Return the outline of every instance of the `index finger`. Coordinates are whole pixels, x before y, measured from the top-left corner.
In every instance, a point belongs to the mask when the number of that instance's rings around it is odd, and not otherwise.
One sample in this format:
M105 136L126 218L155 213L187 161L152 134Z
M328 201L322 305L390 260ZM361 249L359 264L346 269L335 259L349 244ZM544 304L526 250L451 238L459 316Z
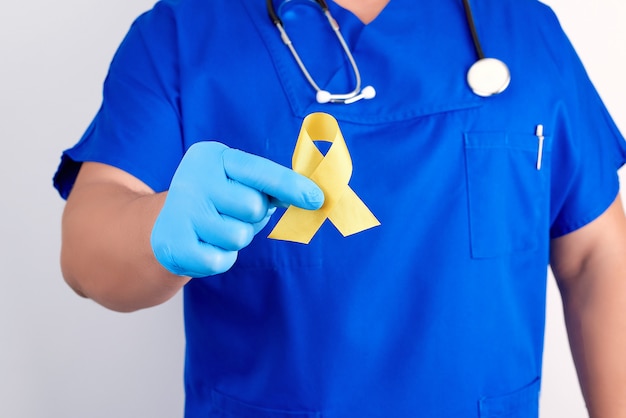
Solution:
M265 158L236 149L228 148L222 154L224 170L228 178L260 191L279 201L305 209L314 210L320 208L325 200L322 190L310 179L290 169Z

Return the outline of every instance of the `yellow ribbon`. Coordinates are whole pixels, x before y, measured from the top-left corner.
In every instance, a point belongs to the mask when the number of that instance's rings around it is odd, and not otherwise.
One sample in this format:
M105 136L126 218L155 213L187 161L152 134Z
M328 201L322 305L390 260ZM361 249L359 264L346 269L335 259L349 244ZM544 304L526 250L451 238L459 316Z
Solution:
M326 219L330 220L344 237L380 225L380 223L356 194L348 185L353 167L349 152L337 122L331 115L324 113L312 113L304 119L292 159L292 166L295 171L313 180L324 191L325 201L321 208L314 211L306 210L293 206L288 208L270 234L269 238L308 244ZM313 141L331 142L330 150L323 156Z

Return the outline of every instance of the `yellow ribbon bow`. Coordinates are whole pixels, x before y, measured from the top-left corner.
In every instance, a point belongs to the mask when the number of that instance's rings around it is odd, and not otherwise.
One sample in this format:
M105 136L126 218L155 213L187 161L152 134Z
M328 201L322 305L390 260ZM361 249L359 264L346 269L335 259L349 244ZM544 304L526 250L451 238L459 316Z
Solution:
M306 210L293 206L289 207L269 235L269 238L308 244L326 219L330 220L344 237L380 225L380 223L367 207L348 185L353 167L349 152L337 122L331 115L324 113L312 113L304 119L292 159L293 170L308 177L318 185L324 193L325 199L323 206L315 211ZM313 141L331 142L330 150L323 156Z

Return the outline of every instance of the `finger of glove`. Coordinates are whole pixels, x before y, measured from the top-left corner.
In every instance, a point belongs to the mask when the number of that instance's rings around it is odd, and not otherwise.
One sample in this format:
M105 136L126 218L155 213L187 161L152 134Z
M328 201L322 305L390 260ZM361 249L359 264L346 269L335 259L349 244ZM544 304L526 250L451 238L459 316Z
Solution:
M196 235L192 228L185 228L172 230L172 225L157 219L151 235L151 243L154 255L161 265L171 272L177 275L193 277L204 277L222 273L230 269L237 259L237 251L229 251L202 241Z
M182 209L186 212L200 211L202 213L206 206L217 209L219 213L250 223L255 223L264 219L268 208L268 197L260 191L229 178L225 171L223 160L223 152L229 148L222 143L205 141L193 144L186 153L175 174L171 185L168 198L182 202L188 207Z
M157 219L151 235L151 245L156 258L169 271L178 275L193 277L202 277L222 273L230 269L237 259L237 252L249 244L255 234L265 227L275 210L275 208L269 210L263 220L254 224L243 223L233 218L221 216L219 221L212 222L210 227L183 228L172 231L172 225Z
M234 149L229 148L223 151L223 159L224 169L228 178L257 190L274 198L279 201L305 209L315 210L321 207L324 200L323 192L313 181L294 171L265 158Z
M200 216L200 219L193 219L194 229L197 235L197 239L228 251L237 251L249 245L253 238L256 232L254 223L245 222L229 216L215 212L206 216Z
M273 207L266 211L266 215L260 221L252 223L244 222L226 215L216 215L220 218L209 224L205 223L198 224L195 229L200 239L201 240L230 251L238 251L248 246L256 234L266 226L277 208Z
M253 231L254 235L255 235L265 227L269 221L276 210L276 207L270 207L264 219L259 222L253 224Z
M223 273L230 269L236 263L238 251L228 251L210 244L198 241L196 245L190 248L187 248L185 253L177 253L168 264L161 263L171 272L175 274L194 278L210 276Z
M191 277L204 277L223 273L229 270L235 264L238 255L238 251L229 251L204 242L199 242L196 248L197 252L186 264L188 271L195 276L187 275Z
M211 202L219 213L252 224L262 221L266 216L269 207L269 200L268 196L260 191L231 179L227 178L224 172L223 177L220 182L214 182L211 188Z
M257 216L253 221L243 221L223 213L216 207L214 199L196 195L187 191L172 188L169 192L164 205L158 218L164 235L174 242L179 242L179 245L185 245L190 242L201 241L211 244L229 251L238 251L250 243L255 233L254 224L264 219L267 214L267 207L262 215ZM260 195L259 191L253 193Z

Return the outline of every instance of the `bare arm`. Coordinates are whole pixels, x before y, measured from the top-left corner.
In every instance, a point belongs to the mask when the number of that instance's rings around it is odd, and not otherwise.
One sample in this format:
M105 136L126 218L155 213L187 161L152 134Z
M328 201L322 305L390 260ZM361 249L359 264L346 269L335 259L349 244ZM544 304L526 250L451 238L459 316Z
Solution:
M190 279L170 273L158 263L153 254L150 243L150 232L165 199L165 193L155 194L147 185L124 171L103 164L86 162L82 165L79 175L69 197L63 214L61 266L66 282L78 293L114 310L131 311L160 304L173 296Z
M218 142L206 141L193 144L184 155L172 179L169 192L156 194L141 181L121 170L103 164L84 163L70 195L63 216L62 269L67 282L79 293L111 309L122 311L131 311L159 304L169 299L192 277L200 278L225 272L236 262L238 251L247 246L258 232L266 225L274 211L273 201L311 210L320 208L324 202L323 192L313 181L289 169L264 158L228 147Z
M619 196L612 205L602 216L583 228L553 241L551 255L551 264L561 292L571 349L588 410L592 418L626 418L626 220Z

